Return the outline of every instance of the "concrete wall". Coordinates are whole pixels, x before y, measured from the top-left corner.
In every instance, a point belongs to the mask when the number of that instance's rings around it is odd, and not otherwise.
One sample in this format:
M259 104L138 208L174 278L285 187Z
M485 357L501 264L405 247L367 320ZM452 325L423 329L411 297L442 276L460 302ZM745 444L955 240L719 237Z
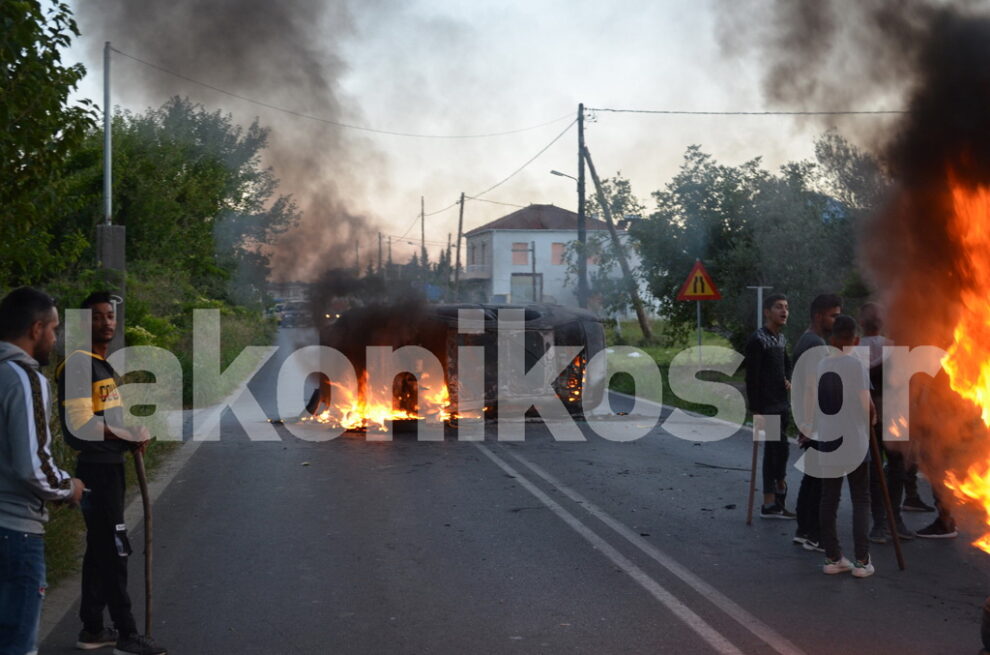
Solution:
M525 244L528 249L531 242L535 242L536 272L542 275L543 302L551 302L567 306L577 306L576 289L576 277L565 282L567 268L566 263L553 264L553 244L558 243L568 247L571 242L577 240L576 230L494 230L471 236L467 240L467 248L475 247L476 263L472 269L468 258L468 277L484 277L489 279L489 300L493 301L503 294L508 302L518 302L512 298L511 280L513 273L529 274L533 270L527 254L526 264L513 264L513 243ZM631 253L630 263L634 268L640 265L638 257ZM485 264L479 263L483 243L486 256ZM589 278L596 269L595 265L588 264ZM589 236L600 232L589 230ZM615 276L620 275L616 267Z

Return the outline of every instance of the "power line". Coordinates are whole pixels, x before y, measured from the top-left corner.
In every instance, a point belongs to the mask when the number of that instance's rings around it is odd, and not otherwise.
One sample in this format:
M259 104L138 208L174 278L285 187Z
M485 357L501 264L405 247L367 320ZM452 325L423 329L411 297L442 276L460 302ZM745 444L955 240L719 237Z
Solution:
M506 206L520 208L524 208L527 206L518 204L492 200L476 197L466 195L465 198L467 199L480 201L493 204Z
M507 176L498 182L484 190L472 196L464 196L475 200L483 200L479 197L484 195L505 183L527 167L544 153L569 131L577 122L575 119L561 132L523 164ZM443 208L426 214L423 216L432 216L449 210L455 207L459 204L458 200ZM409 232L412 230L420 216L417 213L412 222L400 238L405 239Z
M186 81L234 98L256 105L298 117L338 127L377 134L415 138L445 139L449 140L496 137L510 135L538 129L561 121L571 116L572 112L538 124L510 130L496 132L473 134L451 135L414 133L381 129L350 124L307 114L242 95L190 77L111 47L111 51L151 68Z
M702 111L680 110L651 110L604 108L585 108L589 112L631 113L646 114L673 115L713 115L717 116L726 115L753 116L804 116L827 115L892 115L909 113L904 110L845 110L823 111Z
M502 180L482 191L471 196L474 200L500 186L509 180L523 170L530 164L538 158L561 138L576 124L577 119L571 121L560 133L537 153L518 168ZM458 204L455 201L454 205Z

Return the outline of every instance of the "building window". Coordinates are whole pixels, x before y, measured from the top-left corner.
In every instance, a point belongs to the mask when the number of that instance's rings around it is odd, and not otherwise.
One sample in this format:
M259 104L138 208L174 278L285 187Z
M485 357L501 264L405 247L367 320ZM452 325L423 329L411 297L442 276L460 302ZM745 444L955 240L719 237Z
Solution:
M476 246L473 244L471 244L468 249L468 265L476 265Z
M512 261L513 265L529 265L529 244L522 242L514 242L512 245Z
M483 242L481 243L480 264L484 266L487 265L487 254L486 252L487 248L487 244Z
M552 243L551 254L551 261L552 265L560 266L565 264L565 243Z

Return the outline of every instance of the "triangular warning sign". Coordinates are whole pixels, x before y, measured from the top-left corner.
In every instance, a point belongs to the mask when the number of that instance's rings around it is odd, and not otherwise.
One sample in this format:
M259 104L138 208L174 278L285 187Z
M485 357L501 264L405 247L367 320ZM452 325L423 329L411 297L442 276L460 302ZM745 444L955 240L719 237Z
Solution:
M677 300L687 301L708 300L717 300L721 299L721 295L699 258L695 263L692 269L678 295Z

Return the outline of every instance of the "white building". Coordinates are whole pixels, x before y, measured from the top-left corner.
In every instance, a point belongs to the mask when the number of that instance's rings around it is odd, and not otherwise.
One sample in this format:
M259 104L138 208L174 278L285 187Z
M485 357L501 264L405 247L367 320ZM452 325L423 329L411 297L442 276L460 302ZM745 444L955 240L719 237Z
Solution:
M566 254L570 243L577 241L577 213L551 205L530 205L465 233L467 257L462 280L474 287L478 301L520 303L543 302L578 307L576 275L567 280ZM595 235L608 235L606 222L588 217L585 222L589 240ZM627 250L631 267L638 267L640 263L635 253ZM595 263L592 259L588 264L589 280L595 269ZM595 299L590 298L589 305L594 309ZM621 239L626 233L619 229Z

